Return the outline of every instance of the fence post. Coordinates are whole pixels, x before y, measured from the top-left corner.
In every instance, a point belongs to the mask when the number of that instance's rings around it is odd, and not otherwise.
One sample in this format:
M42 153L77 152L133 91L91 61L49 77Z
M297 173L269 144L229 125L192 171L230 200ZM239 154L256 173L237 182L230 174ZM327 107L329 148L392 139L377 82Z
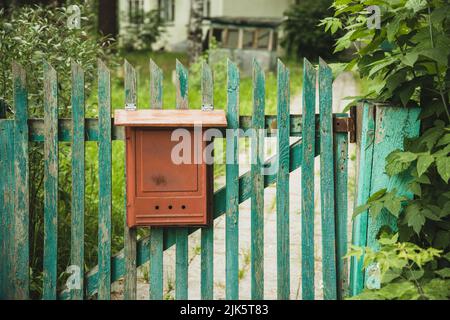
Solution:
M410 197L413 195L408 192L407 185L410 178L404 175L390 178L385 172L385 159L392 151L403 148L404 139L417 137L420 129L420 122L418 118L421 108L406 108L387 106L374 106L365 105L364 107L361 149L361 156L359 164L360 174L358 185L356 205L364 204L370 195L383 188L390 190L395 189L400 194ZM397 231L397 219L387 211L383 210L375 219L364 213L354 220L353 229L353 237L352 244L360 246L367 246L373 249L377 249L378 245L376 237L382 226L387 226ZM361 261L352 260L351 281L351 295L359 294L364 286L363 282L364 276ZM375 109L373 115L371 108Z

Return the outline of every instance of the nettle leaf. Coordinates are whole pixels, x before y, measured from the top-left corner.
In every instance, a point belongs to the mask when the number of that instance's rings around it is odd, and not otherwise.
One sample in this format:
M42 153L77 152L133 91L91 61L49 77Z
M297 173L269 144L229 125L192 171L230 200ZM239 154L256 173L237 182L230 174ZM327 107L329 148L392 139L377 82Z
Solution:
M429 167L434 161L434 157L428 153L429 154L420 155L418 156L417 165L417 170L418 176L420 176L424 173L426 172Z
M443 179L447 184L450 177L450 157L446 156L443 156L436 158L436 162L437 170L442 179Z
M445 130L443 130L445 125L443 121L439 120L434 122L434 126L426 130L418 140L418 143L425 145L426 145L427 149L430 150L432 149L438 140L443 134Z

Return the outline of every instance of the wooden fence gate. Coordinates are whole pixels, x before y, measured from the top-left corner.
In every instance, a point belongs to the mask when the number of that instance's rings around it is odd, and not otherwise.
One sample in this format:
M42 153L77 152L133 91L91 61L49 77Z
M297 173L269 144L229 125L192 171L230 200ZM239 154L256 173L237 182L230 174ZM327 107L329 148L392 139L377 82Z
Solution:
M150 260L149 277L151 299L163 299L163 251L176 245L175 286L175 299L188 299L188 237L199 228L152 228L148 237L137 239L136 230L125 227L123 251L111 257L112 140L124 139L123 128L115 127L111 115L110 72L100 60L98 66L98 119L85 118L84 74L79 64L72 64L72 119L58 118L58 85L56 72L48 63L44 63L44 119L28 119L26 73L20 65L13 65L14 106L12 115L8 117L5 108L0 108L0 162L0 288L1 298L26 299L30 297L29 209L32 204L29 200L29 142L44 143L44 246L42 288L42 299L86 299L95 295L99 299L111 299L111 283L124 278L124 299L136 299L137 268ZM322 239L323 293L325 299L341 299L346 293L348 271L343 258L347 249L347 164L348 132L353 123L347 114L332 114L332 71L321 59L317 70L305 59L303 70L302 115L290 114L289 70L279 60L277 70L277 115L265 115L265 76L258 63L254 61L253 80L253 116L239 116L239 70L233 62L227 61L227 111L228 129L266 128L268 136L277 136L277 155L265 160L258 155L264 145L262 137L252 137L252 153L257 159L250 171L240 176L238 161L226 165L226 186L214 193L214 219L226 214L226 299L238 299L239 204L251 198L251 299L264 299L264 188L276 182L277 298L290 299L290 228L301 228L301 269L302 299L315 299L314 240L314 159L320 154L320 186ZM98 265L89 271L84 269L85 145L87 141L98 141L99 208L98 213ZM71 243L58 244L58 142L71 142L72 182ZM201 228L201 270L189 270L201 273L201 299L213 299L213 239L214 227ZM69 289L57 287L58 246L70 246L70 264L81 268L78 287ZM301 167L301 182L296 188L301 189L301 225L292 225L289 221L289 173ZM162 108L162 71L151 61L150 108ZM177 60L176 71L176 108L187 108L187 70ZM125 61L125 103L136 103L137 78L135 69ZM213 77L209 66L204 63L202 73L202 104L213 105ZM238 137L234 136L234 143L227 143L227 156L238 157ZM267 175L262 175L262 168L277 161L278 172ZM316 82L318 87L319 114L316 114ZM291 145L289 137L301 137Z

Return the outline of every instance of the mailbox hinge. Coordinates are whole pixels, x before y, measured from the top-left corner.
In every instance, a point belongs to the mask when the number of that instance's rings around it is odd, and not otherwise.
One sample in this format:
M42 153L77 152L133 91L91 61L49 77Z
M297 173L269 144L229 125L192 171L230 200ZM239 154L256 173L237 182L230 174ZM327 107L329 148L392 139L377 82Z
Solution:
M356 141L356 107L351 107L350 113L350 117L335 117L333 120L333 131L336 132L348 132L349 134L349 142L351 143L355 143Z
M130 111L135 111L137 108L135 103L126 103L125 108L125 110Z

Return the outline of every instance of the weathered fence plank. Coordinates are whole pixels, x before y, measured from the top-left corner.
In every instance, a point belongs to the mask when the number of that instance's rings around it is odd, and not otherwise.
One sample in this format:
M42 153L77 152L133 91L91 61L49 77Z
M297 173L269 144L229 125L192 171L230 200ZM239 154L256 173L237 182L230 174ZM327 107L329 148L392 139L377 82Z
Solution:
M201 298L207 300L213 300L213 289L214 285L213 278L213 266L214 256L213 258L214 223L211 225L201 229ZM211 68L204 62L202 66L202 109L213 109L213 77ZM209 187L213 188L213 184ZM214 144L214 141L210 142Z
M149 261L150 265L149 269L150 275L149 295L150 299L155 300L163 300L163 236L164 228L152 227L151 230L149 245L150 243L150 257Z
M334 163L334 167L335 181L334 179L335 210L336 246L336 268L332 273L336 275L337 291L337 295L335 299L342 299L347 295L348 287L348 261L344 257L347 252L347 232L348 196L348 133L334 133L334 155L335 159Z
M227 62L227 118L229 133L226 140L226 186L224 189L224 200L226 215L226 299L234 300L239 299L238 273L239 273L239 198L239 167L238 160L239 141L238 137L239 123L239 72L237 66L229 60ZM214 211L217 208L218 202L214 200Z
M0 119L0 167L2 174L2 179L0 179L0 191L3 196L0 196L0 231L0 235L2 259L0 259L0 265L2 268L0 274L0 299L10 299L14 298L14 292L12 271L12 267L14 260L12 247L14 234L12 233L11 226L13 222L14 212L14 185L15 181L14 176L14 120L8 120Z
M359 167L358 182L358 188L356 198L355 207L365 204L370 196L370 182L372 178L373 152L374 147L375 119L374 106L364 103L363 108L362 120ZM350 274L350 295L354 296L360 293L364 287L364 279L363 260L363 256L358 259L355 257L351 257ZM352 236L352 244L356 246L365 247L367 243L367 235L368 213L367 211L360 214L353 219Z
M253 111L252 126L253 132L251 142L251 155L252 159L251 164L252 193L251 202L251 295L252 299L259 300L263 299L264 293L264 178L262 165L264 162L264 134L263 130L264 126L265 100L265 81L264 72L254 58L253 63Z
M29 298L29 286L30 282L29 269L29 183L28 143L28 127L27 123L28 117L27 103L26 74L22 66L13 63L12 67L15 115L14 148L14 173L15 181L14 222L13 227L14 233L13 250L14 262L12 266L14 289L14 299L24 300Z
M152 227L150 231L150 260L149 273L150 280L149 291L149 298L153 300L163 300L163 242L164 228ZM162 109L163 75L162 70L151 59L150 64L150 78L151 84L150 109Z
M55 69L46 62L44 62L44 135L45 138L44 145L44 242L43 277L43 298L47 300L53 300L57 298L57 237L58 195L58 129L57 125L58 121L58 92L57 75Z
M288 300L290 297L290 239L289 216L289 157L290 135L289 128L290 100L289 71L279 59L278 63L277 84L277 112L278 134L277 144L278 166L276 187L277 229L277 299Z
M331 70L323 60L319 58L319 96L320 130L320 179L321 201L322 246L322 267L324 295L324 300L335 300L337 296L337 292L336 287L337 283L336 279L335 224L334 180L335 182L334 169L333 142L332 103L332 74Z
M150 109L162 109L163 93L163 72L156 64L151 58L150 61Z
M419 116L420 108L412 108L406 109L399 107L382 107L380 106L376 108L374 146L372 172L371 194L387 186L389 191L395 188L398 193L411 197L412 195L408 190L407 184L411 180L406 176L402 176L390 178L384 173L385 159L389 154L396 149L403 149L404 138L414 138L419 134L420 126ZM378 247L376 236L381 226L388 226L394 230L397 230L397 218L383 209L375 220L369 215L368 223L367 246L374 248Z
M98 62L98 95L99 117L99 135L98 150L99 172L99 195L98 238L98 264L99 268L98 291L98 300L109 300L111 291L111 236L112 184L111 168L112 164L111 137L111 106L110 83L110 73L106 65L100 59Z
M315 128L314 123L315 105L316 71L309 61L304 58L303 81L303 86L302 90L303 100L303 130L302 134L303 146L303 160L301 176L301 183L302 195L301 199L302 203L301 221L302 251L302 296L304 300L310 300L314 299L314 207L314 164L315 142Z
M44 123L43 119L36 118L28 120L29 130L29 141L38 142L44 142ZM58 138L60 142L72 142L72 126L71 119L60 118L58 121ZM85 141L98 141L98 119L90 118L85 118ZM302 115L296 114L290 114L290 137L301 137L302 131ZM265 127L267 136L272 137L276 136L277 120L277 115L265 115ZM244 132L251 128L252 124L252 116L241 115L239 118L240 128ZM124 140L124 128L120 126L116 126L112 125L112 140ZM319 114L316 114L315 124L317 129L319 126ZM221 127L219 130L224 134L227 130ZM244 137L241 132L241 137Z
M126 264L125 267L124 290L124 300L136 300L137 281L136 258L136 228L129 228L127 224L126 212L124 218L124 251ZM137 108L138 104L137 97L137 78L136 71L132 65L125 59L124 65L125 77L124 90L125 88L125 104L130 107L134 106ZM125 212L127 208L125 200ZM126 200L126 189L125 191L125 198Z
M176 228L176 241L177 245L176 250L176 274L175 295L176 299L183 300L188 298L188 228ZM188 109L188 73L186 68L177 60L176 65L176 107L178 109Z
M71 288L71 299L82 300L84 297L84 226L85 200L85 138L84 134L85 130L85 104L84 81L84 72L79 64L72 63L72 94L71 98L72 106L72 125L73 129L72 142L72 192L71 233L71 265L79 268L79 288Z

